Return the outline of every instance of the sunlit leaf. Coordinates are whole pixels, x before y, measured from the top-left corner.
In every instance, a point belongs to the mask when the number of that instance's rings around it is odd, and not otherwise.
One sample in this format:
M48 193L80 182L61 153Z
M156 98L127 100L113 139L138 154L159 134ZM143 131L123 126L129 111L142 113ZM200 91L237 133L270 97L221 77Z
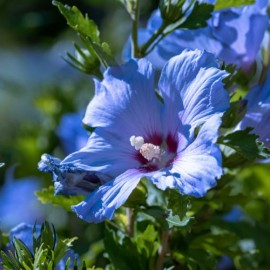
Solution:
M194 221L194 217L190 217L186 216L182 219L179 219L181 218L177 215L174 215L170 214L166 219L169 225L169 228L176 227L185 227L189 226L192 221L193 219Z
M261 159L270 157L270 152L266 147L265 148L263 143L258 140L258 136L255 134L251 134L252 128L245 128L247 129L243 130L236 131L232 133L222 137L219 139L219 143L220 143L229 147L233 149L238 153L244 158L248 160L253 160L261 158Z
M246 5L250 5L255 3L255 0L225 0L227 1L221 0L217 0L215 4L215 8L213 9L218 10L227 8L236 7L240 7Z
M35 193L39 200L44 204L51 203L51 204L63 207L64 209L71 212L71 206L80 203L85 198L82 196L67 196L59 195L55 196L54 193L54 188L55 187L51 186L50 187L42 189L41 191L36 191Z
M74 29L76 31L86 36L90 37L93 41L94 42L99 42L99 31L96 25L93 21L89 19L87 13L84 17L79 9L75 6L70 7L70 6L62 4L63 3L56 1L52 1L53 5L57 6L62 15L66 18L68 25Z

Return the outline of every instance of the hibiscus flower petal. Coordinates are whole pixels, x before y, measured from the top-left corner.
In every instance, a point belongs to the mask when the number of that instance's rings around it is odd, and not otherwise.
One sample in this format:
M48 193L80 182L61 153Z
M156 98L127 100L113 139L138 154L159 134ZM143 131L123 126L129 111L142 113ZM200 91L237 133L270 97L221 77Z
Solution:
M143 175L142 173L136 170L128 170L113 180L105 184L89 195L86 200L77 205L71 208L77 213L78 217L88 222L98 223L106 219L111 219L116 209L125 203L131 193L135 188Z
M222 164L221 153L218 147L215 143L218 135L218 129L221 123L221 115L215 115L204 124L195 140L185 150L178 154L177 159L173 163L170 173L175 177L175 186L181 193L198 197L203 197L208 190L216 185L216 179L220 178L222 174Z
M132 135L145 137L154 136L161 133L160 117L161 109L161 104L156 97L154 89L154 74L152 70L152 65L145 59L136 60L132 59L126 64L122 66L112 67L108 69L104 74L103 82L95 81L95 87L96 91L93 99L89 104L83 122L87 125L94 127L105 127L112 133L116 133L116 136L129 139Z
M68 156L62 161L61 165L68 164L72 164L79 168L83 170L90 171L97 171L110 175L114 178L118 175L131 168L136 168L140 166L140 162L136 159L137 151L131 146L129 138L131 137L118 135L115 133L102 128L97 128L90 137L88 142L86 146L79 151L73 153Z
M177 122L175 117L177 109L179 113L178 115L184 125L191 125L191 132L197 127L201 125L214 114L225 111L229 106L229 96L223 87L222 80L227 76L226 72L219 69L219 66L213 54L211 54L205 51L196 50L192 51L185 50L178 56L172 58L165 66L162 71L159 83L159 88L164 99L165 110L164 115L165 122L174 114L174 121L170 121L171 123L168 128L170 130L174 130Z

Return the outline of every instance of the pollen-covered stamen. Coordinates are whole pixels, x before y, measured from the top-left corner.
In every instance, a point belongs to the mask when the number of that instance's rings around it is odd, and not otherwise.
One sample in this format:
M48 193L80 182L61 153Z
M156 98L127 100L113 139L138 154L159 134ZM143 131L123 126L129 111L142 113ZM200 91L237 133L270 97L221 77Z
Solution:
M149 161L160 160L161 158L161 151L160 147L150 143L144 143L144 138L140 136L136 137L137 136L131 136L130 141L132 146L137 150L139 150L142 156Z
M140 152L144 158L150 161L157 159L155 160L160 160L161 158L161 150L159 146L154 145L150 143L144 143L140 149Z

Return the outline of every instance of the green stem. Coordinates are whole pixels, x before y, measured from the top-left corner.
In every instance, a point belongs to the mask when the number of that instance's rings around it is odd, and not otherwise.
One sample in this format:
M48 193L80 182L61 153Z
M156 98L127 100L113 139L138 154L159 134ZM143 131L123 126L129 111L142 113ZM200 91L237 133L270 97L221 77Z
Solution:
M164 260L167 253L169 249L169 238L170 234L169 230L163 230L161 236L161 242L158 253L159 254L158 256L155 270L162 270L163 268Z
M133 11L132 20L132 57L138 57L140 56L138 42L138 30L139 18L140 4L140 0L137 0L135 4L134 13Z
M127 225L127 232L130 237L134 237L135 222L136 216L136 211L135 213L134 209L130 208L126 208L127 220L128 218Z
M142 45L140 52L141 52L141 57L142 57L148 54L150 52L147 52L147 51L152 44L161 36L164 30L168 25L168 23L164 21L163 20L162 24L149 39L146 43Z

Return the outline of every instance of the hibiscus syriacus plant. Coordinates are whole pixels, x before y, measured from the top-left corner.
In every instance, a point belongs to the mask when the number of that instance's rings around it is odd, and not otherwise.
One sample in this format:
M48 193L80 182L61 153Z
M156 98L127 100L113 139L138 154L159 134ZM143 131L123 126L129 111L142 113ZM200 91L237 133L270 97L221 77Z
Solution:
M38 154L38 179L50 184L35 193L41 202L63 207L56 214L51 211L47 218L56 222L61 235L68 236L63 241L56 234L53 227L46 222L42 225L21 225L11 230L9 238L0 232L1 264L7 269L71 269L142 270L183 269L195 270L230 269L270 269L269 248L270 226L269 215L270 207L269 192L270 128L269 17L268 0L237 0L233 1L211 0L161 0L157 1L119 0L104 2L107 16L105 26L114 30L107 32L109 43L103 42L97 26L90 18L102 7L104 1L92 1L97 7L84 16L77 7L65 5L57 1L52 1L72 29L76 31L79 41L74 44L75 50L64 57L67 63L84 74L73 95L66 91L54 95L57 100L52 103L50 94L43 104L49 121L45 121L48 138L47 143ZM77 235L79 243L70 248ZM44 135L35 142L46 141ZM8 195L3 197L3 206L7 201ZM9 187L13 191L13 181Z
M164 67L161 73L157 92L154 85L154 74L151 63L144 59L139 60L133 59L123 66L109 68L105 73L102 81L95 80L95 95L88 107L83 122L87 125L95 128L84 148L68 156L57 165L52 158L44 155L39 165L40 170L53 172L56 188L60 185L63 190L68 186L73 185L89 192L89 187L98 182L100 186L88 194L86 200L72 208L79 217L89 222L99 222L107 218L111 219L115 210L122 205L143 177L151 181L161 190L176 188L180 193L199 197L204 196L208 189L214 187L222 174L221 153L216 143L222 114L229 106L229 94L224 90L222 80L227 76L227 72L219 70L219 65L213 55L205 51L197 50L193 51L185 51L170 60ZM72 167L72 174L68 169Z

